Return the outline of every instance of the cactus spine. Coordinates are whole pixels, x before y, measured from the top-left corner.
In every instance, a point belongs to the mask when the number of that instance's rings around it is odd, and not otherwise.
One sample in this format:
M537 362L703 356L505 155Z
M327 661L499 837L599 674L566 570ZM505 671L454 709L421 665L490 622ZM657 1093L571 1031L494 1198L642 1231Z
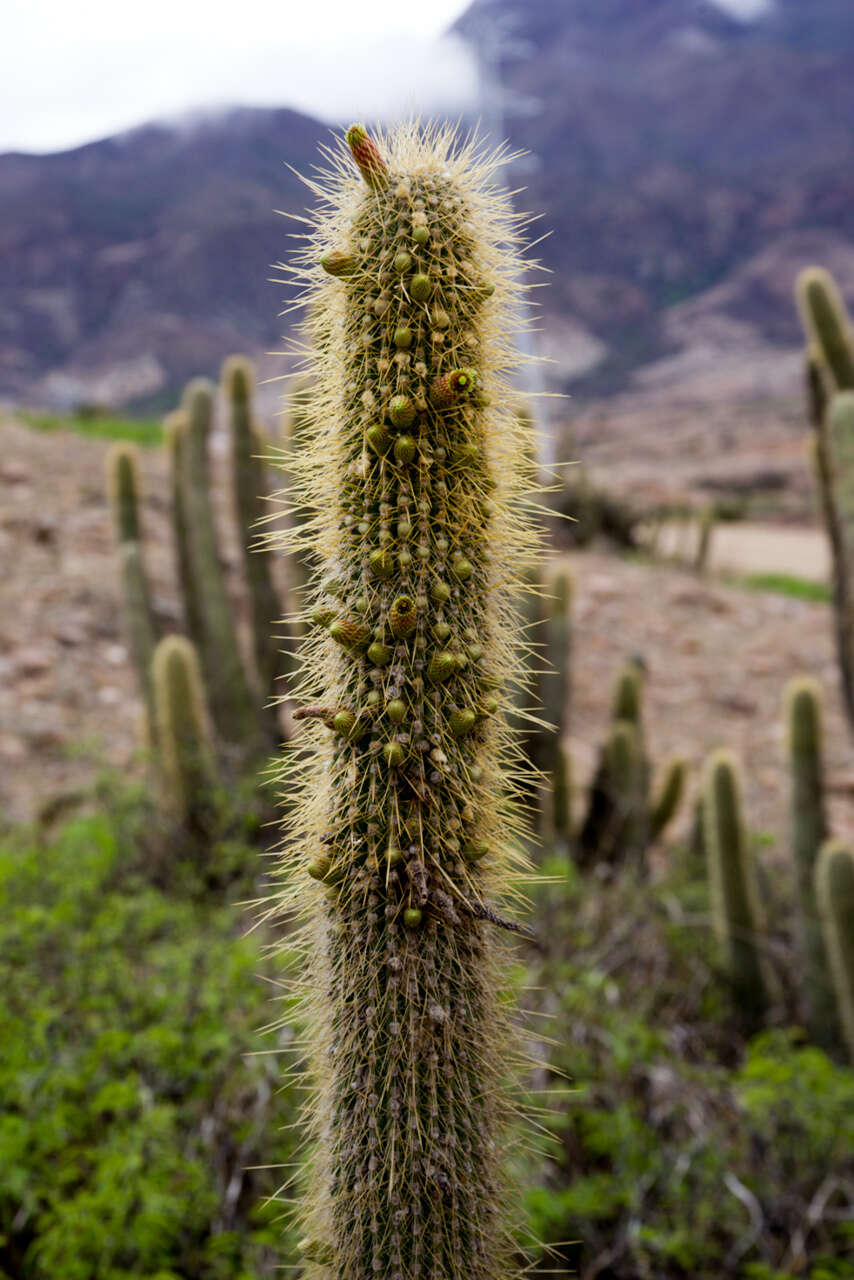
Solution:
M703 804L704 843L708 860L713 924L738 1006L750 1026L760 1025L770 1002L767 973L762 951L764 929L754 865L743 817L742 788L737 764L729 752L719 751L710 756L705 772Z
M502 968L496 905L507 895L518 827L506 797L507 767L517 757L502 715L517 671L513 645L515 577L535 552L513 504L531 484L524 437L509 408L510 320L518 262L511 246L519 241L519 225L494 182L492 163L447 132L412 125L377 143L358 125L346 137L364 181L343 149L324 181L309 184L324 202L295 273L304 286L314 383L305 448L296 460L308 523L290 532L290 546L315 548L326 573L308 606L318 624L307 646L306 694L322 688L326 705L301 709L307 732L287 783L295 797L281 904L306 916L305 1008L316 1090L309 1118L317 1140L311 1182L302 1204L306 1274L330 1279L491 1280L510 1273L509 1240L502 1228L501 1132L509 1034L498 993Z
M183 637L173 635L162 639L156 648L152 664L159 762L165 807L174 820L196 834L203 834L209 818L216 775L198 657L193 644Z
M826 1047L833 1047L838 1041L835 1001L828 971L827 957L816 897L816 866L820 850L829 835L826 818L822 758L822 700L820 688L814 680L801 677L790 682L785 693L785 709L792 784L791 795L791 840L801 932L801 945L804 958L809 1031L813 1039Z
M142 550L142 532L139 508L140 502L139 462L137 452L131 445L120 443L111 447L106 458L107 487L111 505L118 552L126 626L138 681L146 710L148 739L155 737L154 705L151 678L151 664L156 642L156 632Z
M816 893L823 927L824 937L837 1004L838 1018L851 1061L854 1065L854 857L850 848L842 842L832 840L823 845L816 868Z

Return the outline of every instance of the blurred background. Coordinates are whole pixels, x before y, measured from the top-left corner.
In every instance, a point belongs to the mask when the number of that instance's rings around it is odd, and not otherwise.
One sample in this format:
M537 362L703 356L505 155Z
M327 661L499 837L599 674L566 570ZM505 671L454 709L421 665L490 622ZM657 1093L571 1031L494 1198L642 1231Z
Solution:
M271 960L237 904L259 891L275 818L274 787L257 785L262 761L294 732L289 706L263 712L268 688L286 689L294 661L263 650L259 618L296 612L306 570L295 557L275 556L260 577L245 556L254 512L243 498L282 484L268 468L240 478L250 453L230 379L203 389L201 454L179 462L179 431L162 425L191 378L214 379L235 352L254 366L253 418L265 447L296 448L301 410L290 296L278 270L311 195L299 178L318 163L318 148L354 119L387 125L415 114L453 120L517 151L504 176L541 240L526 349L540 358L519 383L520 408L540 430L553 607L530 619L559 681L531 672L556 733L527 735L526 748L561 799L532 797L532 856L553 878L533 894L548 953L527 956L531 1010L554 1020L535 1087L554 1091L545 1142L519 1171L532 1237L520 1229L520 1252L545 1276L843 1280L854 1275L854 995L844 1016L822 956L812 873L823 836L854 837L854 644L846 603L853 588L842 455L830 483L810 462L835 394L854 389L854 349L842 373L797 312L794 283L805 268L824 267L854 304L854 8L850 0L473 0L201 6L155 0L131 14L95 0L76 7L36 0L8 15L0 107L0 1028L10 1049L0 1070L0 1280L259 1280L298 1262L274 1194L287 1177L261 1169L294 1161L295 1084L280 1087L277 1059L243 1053L288 1047L290 1032L267 1031L269 985L287 991L287 957ZM745 999L709 905L703 763L721 745L736 751L750 863L762 906L762 995ZM186 634L200 672L209 709L195 725L205 757L176 782L151 746L156 645ZM812 790L798 771L785 689L805 676L824 726ZM632 737L636 771L627 792L612 769L616 728ZM257 714L239 725L215 671L229 670ZM210 531L207 548L184 547L186 512ZM283 627L277 648L298 649L299 626ZM846 345L851 327L831 297Z

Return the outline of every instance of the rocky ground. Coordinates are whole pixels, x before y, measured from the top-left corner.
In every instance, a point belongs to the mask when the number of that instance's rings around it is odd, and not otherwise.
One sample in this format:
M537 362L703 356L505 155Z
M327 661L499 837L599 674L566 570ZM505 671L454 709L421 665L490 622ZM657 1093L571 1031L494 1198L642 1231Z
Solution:
M746 763L751 825L776 834L785 831L786 783L780 701L787 678L806 671L820 679L828 701L828 762L836 830L854 833L854 764L840 709L828 606L694 578L685 568L622 559L601 550L567 556L575 577L571 743L578 788L590 774L606 723L612 683L625 656L640 652L648 663L647 727L654 759L683 753L693 765L692 789L706 751L721 744L734 748ZM0 426L0 734L0 813L13 820L50 816L68 806L103 767L135 770L140 708L125 640L103 477L105 444L66 433L41 434L7 419ZM167 524L165 460L161 450L142 451L148 564L157 608L167 625L177 625L178 616ZM237 570L236 549L230 541L225 548L226 561ZM232 576L238 613L242 607L236 571Z

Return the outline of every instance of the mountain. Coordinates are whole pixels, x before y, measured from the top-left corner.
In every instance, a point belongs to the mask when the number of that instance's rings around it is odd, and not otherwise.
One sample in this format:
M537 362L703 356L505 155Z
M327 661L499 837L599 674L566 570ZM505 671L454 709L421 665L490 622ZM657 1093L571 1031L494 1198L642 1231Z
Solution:
M64 404L82 400L161 403L192 373L213 372L224 355L233 350L265 351L278 342L282 327L276 319L286 291L269 283L270 265L285 256L288 234L297 228L274 210L303 211L306 190L287 164L307 173L328 130L322 123L288 110L240 110L182 127L150 126L63 153L45 156L0 155L0 395Z
M707 293L760 257L771 276L777 246L784 277L774 295L732 290L720 314L749 325L759 341L785 346L799 339L791 298L792 274L804 260L791 253L796 242L812 255L838 254L840 242L854 245L854 9L848 0L781 0L759 20L741 23L706 0L476 0L458 23L458 32L474 43L504 32L498 62L506 110L504 124L511 142L532 152L523 175L525 207L544 211L553 233L540 252L553 274L547 305L605 343L607 351L588 383L590 389L615 386L637 365L671 356L677 348L668 310Z
M808 260L832 261L847 286L854 286L854 7L849 0L780 0L753 22L738 21L709 0L474 0L455 30L496 67L503 107L502 132L528 154L510 175L522 206L543 214L540 225L552 233L536 250L552 274L539 296L546 313L545 344L558 380L580 397L677 382L701 365L715 369L714 394L750 395L793 375L792 351L800 339L790 295L793 275ZM262 352L278 344L284 289L268 284L269 265L286 254L289 226L274 209L301 210L305 190L284 163L308 171L327 126L288 110L240 110L182 129L152 126L55 156L0 155L0 396L70 402L85 398L162 404L186 375L209 370L233 347Z

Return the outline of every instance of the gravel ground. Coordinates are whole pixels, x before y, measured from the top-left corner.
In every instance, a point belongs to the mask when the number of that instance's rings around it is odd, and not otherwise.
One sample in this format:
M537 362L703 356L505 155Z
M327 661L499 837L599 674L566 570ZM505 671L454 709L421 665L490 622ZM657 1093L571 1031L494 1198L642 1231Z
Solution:
M786 825L786 780L780 702L787 678L806 671L820 680L828 701L828 765L835 830L854 835L854 764L840 709L829 610L825 605L698 580L679 567L625 560L595 550L566 557L575 577L571 746L579 790L592 769L607 720L612 684L626 655L642 652L649 668L646 699L647 736L656 762L673 753L685 754L692 766L692 791L705 753L716 745L730 745L745 761L751 825L782 836ZM0 794L0 813L19 821L57 810L105 766L133 771L141 710L125 643L103 476L105 445L65 433L39 434L8 420L0 425ZM167 517L165 459L161 450L143 450L147 558L156 605L168 627L178 620ZM235 611L243 617L235 546L227 540L223 557L232 570ZM217 494L225 527L227 496L221 483ZM794 572L784 545L782 572ZM808 531L811 556L817 554L815 536ZM781 542L769 529L768 546Z

